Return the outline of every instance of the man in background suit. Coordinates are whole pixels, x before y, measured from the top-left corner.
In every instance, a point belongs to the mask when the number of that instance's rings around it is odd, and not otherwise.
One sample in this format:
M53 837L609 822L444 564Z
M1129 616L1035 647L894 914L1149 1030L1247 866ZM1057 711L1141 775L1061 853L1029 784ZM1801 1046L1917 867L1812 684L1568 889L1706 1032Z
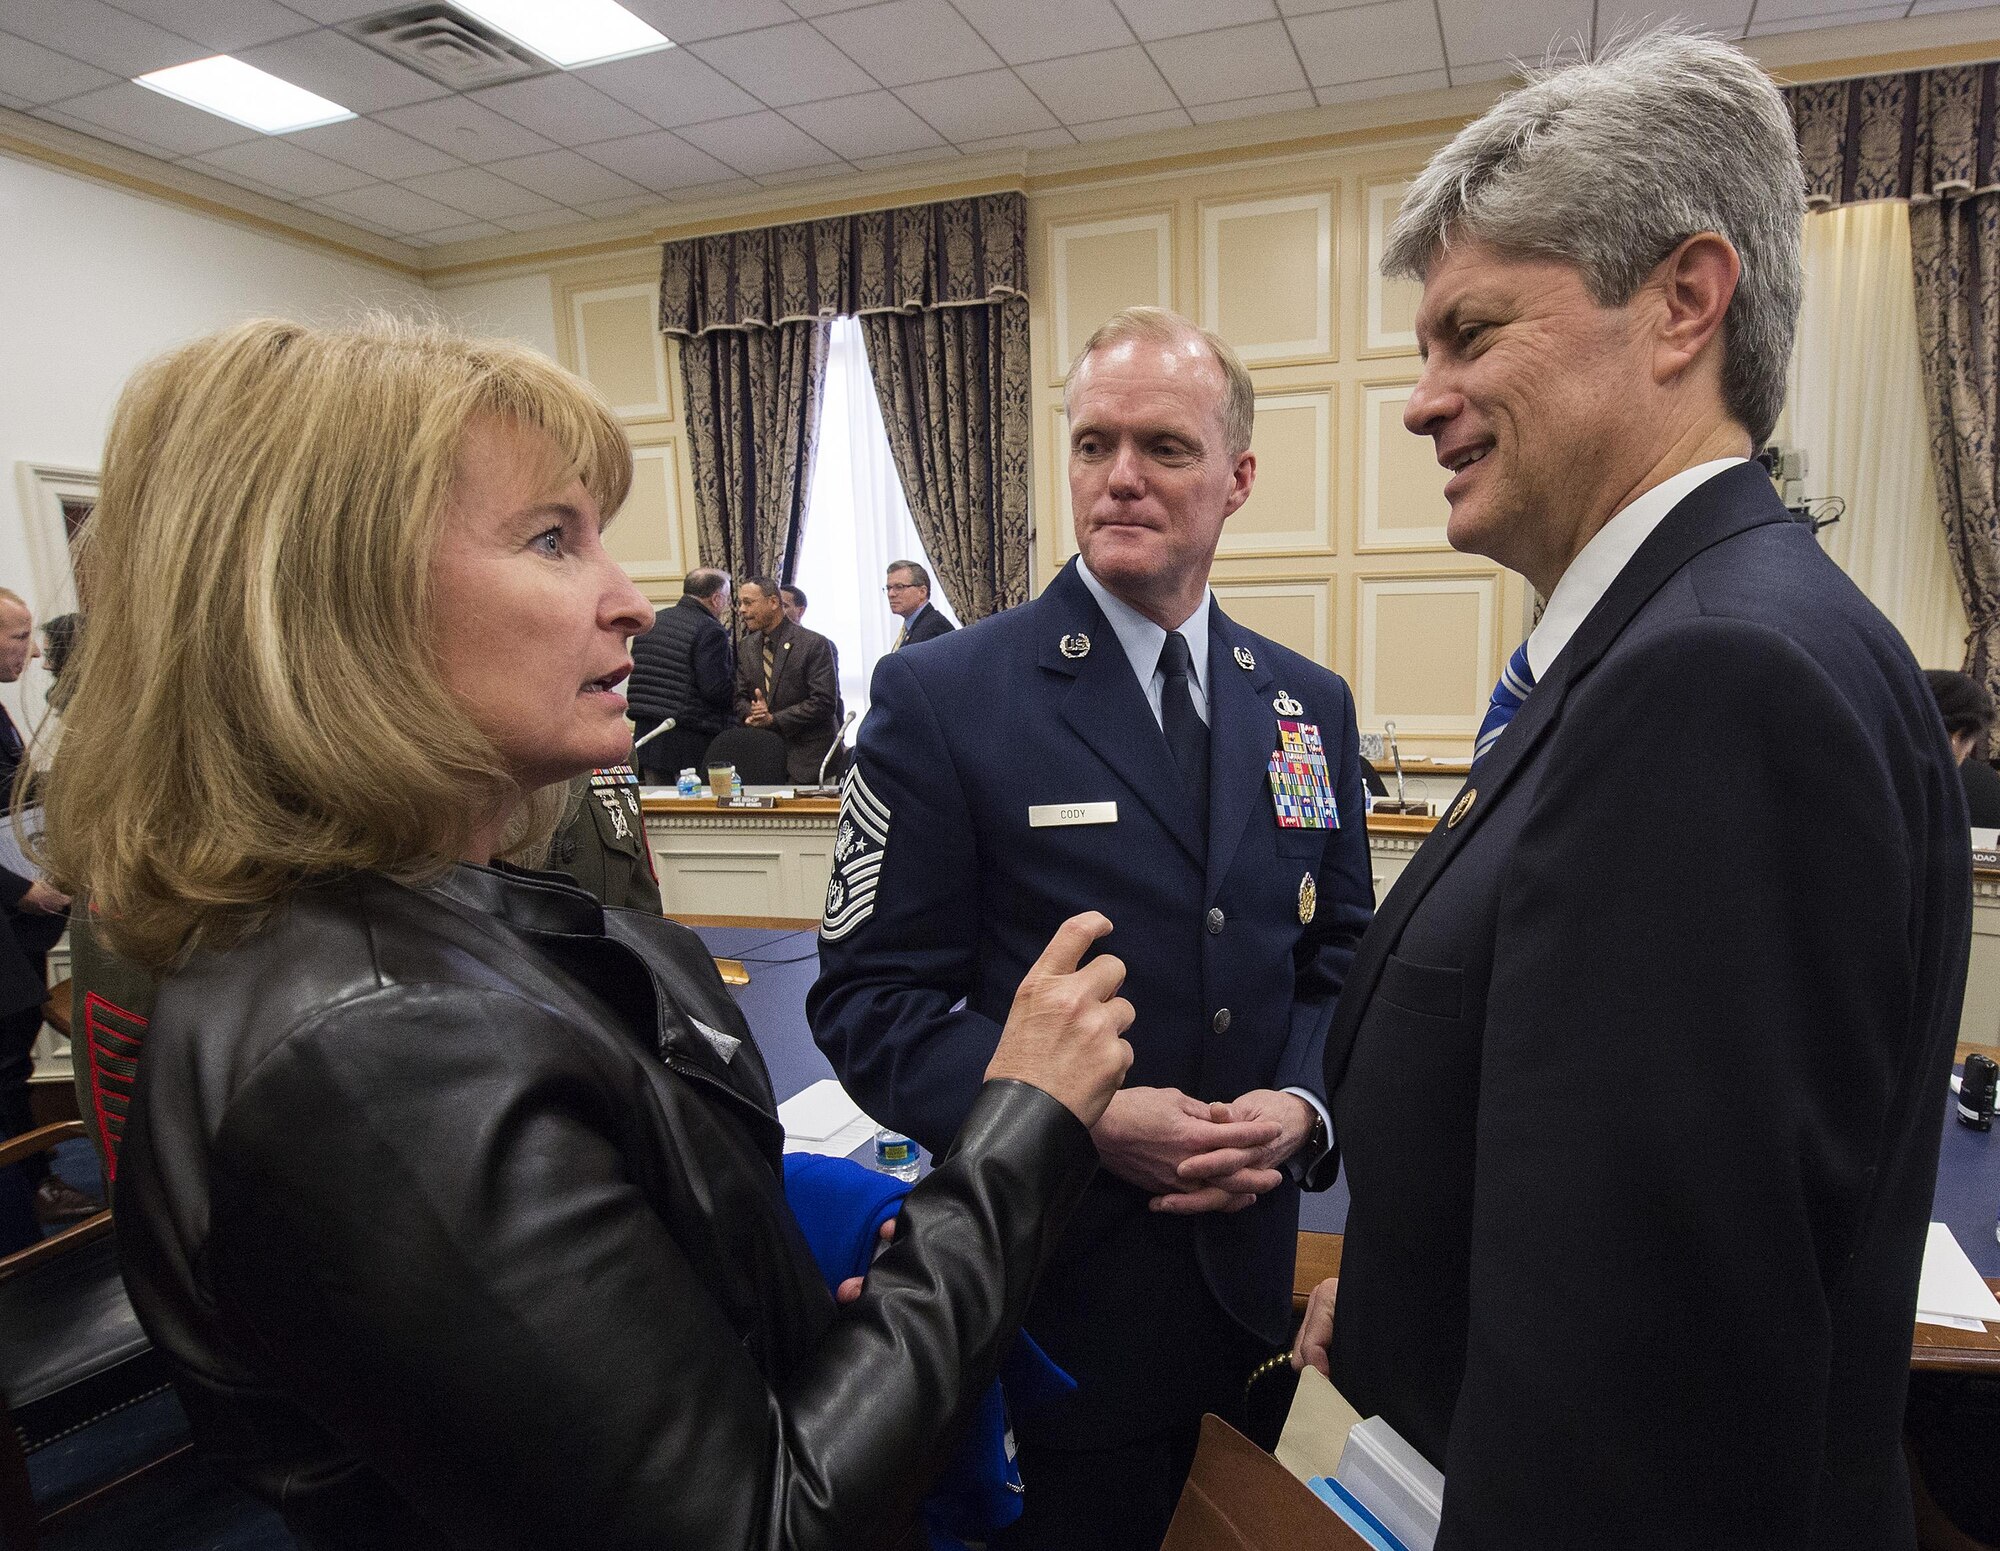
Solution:
M786 619L795 624L802 624L804 615L808 605L808 599L803 589L791 584L785 584L779 589L783 599L783 608Z
M636 749L635 762L649 782L672 785L682 767L701 769L708 744L726 725L731 711L735 662L726 623L731 607L731 580L727 573L712 567L698 567L685 577L681 596L672 607L660 609L652 627L631 641L634 664L627 686L636 737L648 740ZM661 733L654 730L669 717L676 725Z
M33 1129L29 1095L33 1048L43 1025L42 1009L47 993L46 955L63 934L69 899L40 879L0 868L0 905L5 905L5 932L0 934L0 1140ZM23 1163L38 1219L47 1224L78 1222L101 1207L55 1175L44 1153ZM18 595L0 588L0 683L18 682L29 663L39 656L31 611ZM0 707L0 792L5 794L4 806L11 812L15 778L25 756L23 737L4 707Z
M1496 694L1465 787L1387 899L1357 957L1326 1047L1326 1080L1352 1195L1328 1353L1322 1288L1301 1340L1362 1416L1379 1413L1446 1474L1439 1548L1911 1547L1915 1537L1900 1435L1916 1292L1968 952L1970 881L1964 798L1927 684L1898 635L1787 512L1750 454L1778 417L1799 299L1802 181L1790 115L1762 70L1721 42L1662 33L1536 77L1462 132L1413 183L1389 239L1384 271L1422 279L1416 334L1426 362L1404 417L1449 470L1450 543L1524 573L1549 604Z
M927 569L915 562L898 560L887 567L885 591L890 610L903 621L891 651L951 633L955 625L930 603L931 584Z
M742 582L738 610L749 631L739 653L735 697L735 716L742 725L771 729L784 739L788 780L806 784L814 782L839 728L838 666L835 648L828 638L786 619L779 584L772 578L758 577Z
M942 1155L971 1103L1015 989L1056 923L1084 908L1105 913L1136 1017L1131 1075L1093 1133L1104 1165L1073 1217L1025 1325L1081 1388L1066 1412L1018 1421L1026 1515L997 1545L1154 1551L1177 1499L1204 1410L1240 1418L1249 1371L1287 1340L1297 1221L1296 1174L1326 1146L1317 1077L1325 1023L1372 903L1352 696L1333 673L1229 620L1207 588L1219 532L1253 487L1251 379L1225 342L1160 309L1135 309L1111 319L1087 344L1069 378L1070 482L1080 556L1035 600L878 664L844 805L808 1018L845 1085L873 1116Z

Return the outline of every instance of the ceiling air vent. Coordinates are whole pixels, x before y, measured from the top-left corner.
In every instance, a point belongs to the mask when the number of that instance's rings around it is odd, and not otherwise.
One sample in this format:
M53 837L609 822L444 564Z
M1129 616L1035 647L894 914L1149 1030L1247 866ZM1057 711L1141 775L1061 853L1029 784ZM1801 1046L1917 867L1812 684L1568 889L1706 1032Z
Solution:
M372 49L452 90L464 91L549 73L555 65L480 21L440 2L401 7L346 23L339 30Z

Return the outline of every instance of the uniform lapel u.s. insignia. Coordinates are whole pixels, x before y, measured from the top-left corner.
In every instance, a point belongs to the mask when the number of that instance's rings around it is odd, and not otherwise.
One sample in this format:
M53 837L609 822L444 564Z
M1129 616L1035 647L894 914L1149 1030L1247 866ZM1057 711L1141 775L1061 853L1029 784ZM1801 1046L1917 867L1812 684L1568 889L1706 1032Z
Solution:
M1254 656L1251 650L1247 647L1239 645L1233 649L1233 657L1240 668L1247 672L1254 672L1256 664Z
M1297 900L1298 919L1302 926L1311 924L1316 914L1317 896L1316 884L1313 874L1309 871L1303 875L1299 885Z
M1080 633L1064 634L1059 643L1059 649L1065 658L1071 660L1080 660L1090 655L1091 643L1088 635Z
M1476 789L1468 788L1457 798L1450 810L1446 822L1447 829L1455 828L1459 823L1471 810L1474 805L1477 795Z

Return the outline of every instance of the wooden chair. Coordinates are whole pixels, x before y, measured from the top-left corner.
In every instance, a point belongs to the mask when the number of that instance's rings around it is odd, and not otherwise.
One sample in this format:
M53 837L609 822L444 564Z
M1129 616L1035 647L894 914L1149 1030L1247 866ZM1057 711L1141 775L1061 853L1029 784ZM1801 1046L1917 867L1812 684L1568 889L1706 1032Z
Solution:
M0 1260L0 1422L0 1540L17 1551L34 1551L43 1532L192 1447L186 1440L123 1475L47 1509L35 1502L27 1467L29 1454L168 1387L167 1369L140 1327L119 1275L111 1212L107 1210ZM0 1144L0 1168L86 1133L80 1121L41 1127Z

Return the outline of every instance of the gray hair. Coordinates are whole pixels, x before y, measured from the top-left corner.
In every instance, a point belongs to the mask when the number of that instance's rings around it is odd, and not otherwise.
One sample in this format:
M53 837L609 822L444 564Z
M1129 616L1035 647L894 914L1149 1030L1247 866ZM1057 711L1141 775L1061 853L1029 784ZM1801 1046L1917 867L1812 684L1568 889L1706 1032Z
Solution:
M1723 322L1725 406L1761 445L1782 408L1802 285L1800 238L1804 207L1803 177L1790 113L1768 75L1742 52L1713 38L1664 30L1616 45L1594 60L1543 66L1436 154L1412 185L1388 239L1382 271L1421 280L1441 251L1460 240L1483 244L1510 256L1552 259L1574 265L1601 307L1627 303L1654 268L1689 236L1712 231L1733 244L1743 269Z
M1069 413L1075 382L1085 362L1098 350L1133 339L1173 346L1191 338L1205 345L1221 370L1226 384L1225 403L1220 407L1228 453L1235 456L1251 446L1255 409L1255 387L1237 352L1221 336L1166 308L1134 305L1115 314L1098 327L1081 348L1062 384L1065 414Z
M900 570L910 578L910 584L924 587L928 591L931 587L931 578L926 568L917 562L906 560L893 560L885 569L885 575L892 575Z

